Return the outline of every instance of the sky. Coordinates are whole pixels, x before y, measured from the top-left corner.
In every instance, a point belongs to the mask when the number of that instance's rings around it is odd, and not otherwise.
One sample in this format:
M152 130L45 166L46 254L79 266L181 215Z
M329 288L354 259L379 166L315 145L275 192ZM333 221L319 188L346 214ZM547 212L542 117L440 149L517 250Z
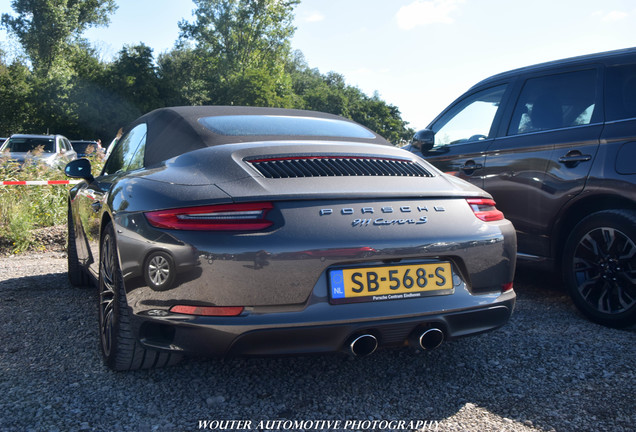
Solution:
M295 33L291 47L302 52L308 65L325 73L332 71L343 75L347 83L357 87L370 96L377 92L382 99L398 108L411 128L424 129L442 109L478 81L500 72L549 60L636 46L636 2L631 0L444 0L303 0L295 10ZM179 35L178 22L182 20L192 21L193 2L189 0L117 0L119 7L107 28L92 28L83 35L95 44L104 60L109 60L126 44L144 43L154 49L155 56L172 48ZM0 0L0 13L11 12L11 0ZM0 47L6 49L8 45L6 32L0 32Z

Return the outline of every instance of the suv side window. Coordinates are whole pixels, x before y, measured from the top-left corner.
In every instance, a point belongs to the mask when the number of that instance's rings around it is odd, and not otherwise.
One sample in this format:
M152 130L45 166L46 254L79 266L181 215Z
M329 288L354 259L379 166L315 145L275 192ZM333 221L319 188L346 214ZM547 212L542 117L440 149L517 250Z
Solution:
M129 171L131 163L135 161L135 156L138 150L145 142L146 133L147 129L146 124L140 124L135 127L119 140L108 159L103 170L102 175L108 175L122 172ZM141 157L143 161L143 151ZM134 166L132 169L136 169Z
M636 64L611 67L606 68L605 80L606 96L605 100L606 104L606 120L610 121L636 118Z
M508 135L515 135L532 132L557 129L590 124L596 108L596 69L578 71L528 79L525 84L517 102L508 131Z
M466 98L449 110L432 128L435 133L435 148L443 146L481 140L489 137L491 128L507 86L502 85L478 92Z

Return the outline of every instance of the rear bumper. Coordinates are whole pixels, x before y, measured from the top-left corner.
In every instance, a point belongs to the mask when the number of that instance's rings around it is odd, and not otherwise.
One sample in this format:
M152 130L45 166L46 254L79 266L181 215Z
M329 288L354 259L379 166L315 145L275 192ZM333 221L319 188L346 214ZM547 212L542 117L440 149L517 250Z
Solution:
M493 298L489 295L491 301L486 304L460 310L396 316L384 319L380 317L356 318L349 320L332 320L326 319L322 322L302 322L295 319L296 313L253 314L239 317L217 318L173 316L160 318L154 317L138 317L140 341L148 348L181 352L212 357L253 356L323 353L345 351L353 338L362 334L371 334L376 337L380 348L407 346L412 336L432 327L438 328L443 331L445 339L452 339L493 330L507 323L513 311L516 298L514 291L509 291ZM404 306L401 301L383 302L391 311ZM349 305L360 311L365 305Z

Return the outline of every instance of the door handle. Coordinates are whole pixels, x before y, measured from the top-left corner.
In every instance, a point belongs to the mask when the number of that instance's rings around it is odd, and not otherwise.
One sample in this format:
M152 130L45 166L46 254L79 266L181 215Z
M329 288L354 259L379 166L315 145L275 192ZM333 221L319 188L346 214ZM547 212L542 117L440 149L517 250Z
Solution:
M472 171L483 168L483 165L481 164L477 164L473 161L468 161L463 165L459 167L459 168L464 171Z
M592 159L592 155L588 154L582 154L579 150L569 151L566 155L560 157L558 160L559 162L564 164L567 167L571 168L576 167L579 163L584 162L590 161Z
M564 156L563 156L559 158L559 162L564 163L581 162L585 162L591 160L591 155L586 155L580 154L582 155Z

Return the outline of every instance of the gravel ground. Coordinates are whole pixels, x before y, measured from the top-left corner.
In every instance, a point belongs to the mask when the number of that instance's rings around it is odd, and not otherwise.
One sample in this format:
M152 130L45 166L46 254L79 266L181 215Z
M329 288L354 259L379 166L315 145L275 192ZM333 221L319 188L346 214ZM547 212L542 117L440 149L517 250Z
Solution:
M66 280L66 260L62 251L0 258L0 431L192 431L206 425L217 430L224 426L231 430L329 430L326 421L339 422L334 430L411 430L466 431L636 431L636 327L618 331L593 324L581 317L554 280L523 268L514 284L519 298L511 323L497 331L444 344L437 350L424 354L406 349L379 352L361 360L339 355L288 358L217 360L189 359L174 367L160 370L119 373L111 372L102 364L97 343L96 291L72 288ZM219 420L237 420L232 424L219 424Z

